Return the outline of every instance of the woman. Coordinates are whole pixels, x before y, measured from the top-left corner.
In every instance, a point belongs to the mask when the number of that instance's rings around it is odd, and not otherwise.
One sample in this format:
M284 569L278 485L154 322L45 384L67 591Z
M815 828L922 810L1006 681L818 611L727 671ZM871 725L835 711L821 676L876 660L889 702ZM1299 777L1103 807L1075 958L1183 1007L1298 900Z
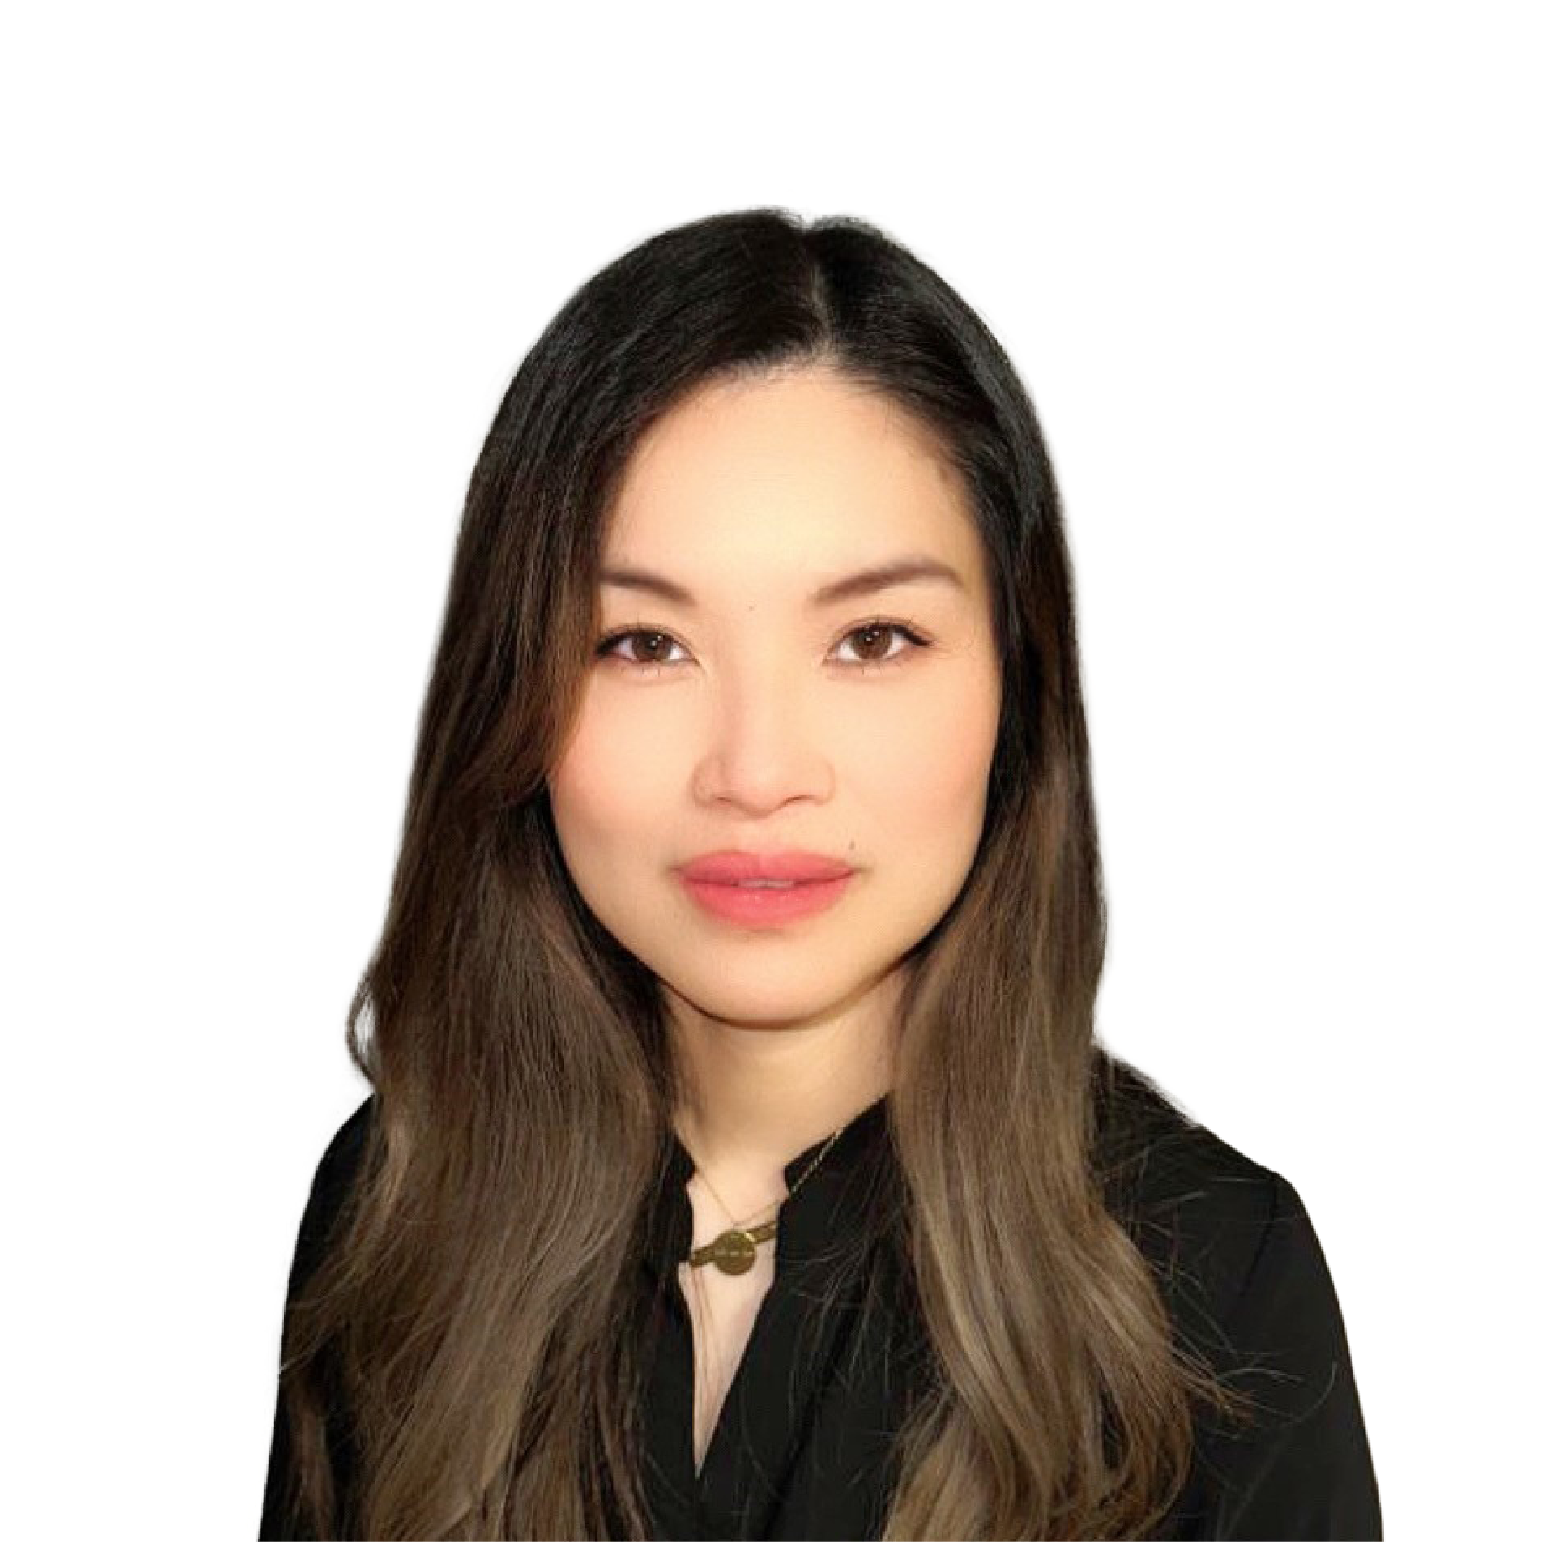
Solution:
M515 375L473 473L421 729L385 932L348 1015L349 1051L374 1089L322 1157L294 1256L262 1535L405 1537L1380 1537L1378 1497L1341 1317L1321 1248L1292 1186L1187 1119L1154 1085L1097 1045L1093 1019L1106 928L1068 561L1055 482L1032 406L990 331L935 273L868 224L750 210L668 230L610 264L569 300Z

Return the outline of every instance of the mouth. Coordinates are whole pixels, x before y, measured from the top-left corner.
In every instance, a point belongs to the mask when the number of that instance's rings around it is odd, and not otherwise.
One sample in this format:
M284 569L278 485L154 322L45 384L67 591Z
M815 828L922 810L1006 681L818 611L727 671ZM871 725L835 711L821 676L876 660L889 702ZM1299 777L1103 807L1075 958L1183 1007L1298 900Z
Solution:
M698 907L714 917L743 925L780 925L827 910L841 899L855 874L849 870L834 877L802 880L750 879L730 882L705 880L682 873L683 888Z
M725 885L758 884L781 886L834 879L848 875L852 870L848 862L816 852L793 849L772 851L722 850L700 855L681 865L682 876L692 881Z

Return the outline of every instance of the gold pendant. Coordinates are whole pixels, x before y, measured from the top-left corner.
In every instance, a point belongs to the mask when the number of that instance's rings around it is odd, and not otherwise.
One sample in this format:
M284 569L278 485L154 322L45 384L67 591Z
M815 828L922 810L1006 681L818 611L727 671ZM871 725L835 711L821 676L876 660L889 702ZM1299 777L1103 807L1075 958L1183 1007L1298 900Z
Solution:
M710 1243L691 1252L689 1261L693 1267L702 1267L709 1262L715 1264L723 1272L733 1275L743 1274L753 1267L756 1254L756 1244L774 1235L776 1225L774 1221L750 1229L729 1228Z

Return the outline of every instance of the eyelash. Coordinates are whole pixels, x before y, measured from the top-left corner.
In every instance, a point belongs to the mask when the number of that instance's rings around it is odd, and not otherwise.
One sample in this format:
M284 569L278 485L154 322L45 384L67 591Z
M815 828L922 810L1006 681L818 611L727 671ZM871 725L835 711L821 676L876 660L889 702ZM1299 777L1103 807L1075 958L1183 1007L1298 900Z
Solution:
M863 674L905 663L914 653L931 645L931 640L898 621L875 618L851 627L841 638L841 643L858 633L873 630L886 630L906 638L911 646L891 657L877 660L866 660L840 666ZM611 656L615 645L629 637L644 636L661 638L682 648L678 640L665 630L654 627L633 626L614 631L602 638L596 648L596 658ZM660 671L677 667L679 662L639 661L621 658L621 662L634 670Z

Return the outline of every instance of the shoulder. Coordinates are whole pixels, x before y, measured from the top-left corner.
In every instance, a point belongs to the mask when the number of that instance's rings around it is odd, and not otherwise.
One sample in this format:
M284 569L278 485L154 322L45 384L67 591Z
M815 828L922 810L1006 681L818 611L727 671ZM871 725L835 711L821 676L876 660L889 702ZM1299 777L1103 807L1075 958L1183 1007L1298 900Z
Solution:
M317 1166L315 1182L324 1186L350 1182L360 1164L375 1115L377 1099L371 1092L339 1126L324 1149Z
M291 1298L317 1267L347 1196L355 1184L364 1159L377 1104L376 1096L371 1092L341 1124L329 1140L318 1160L299 1228L289 1286Z
M1171 1292L1174 1307L1188 1320L1197 1314L1224 1321L1236 1308L1260 1264L1271 1264L1276 1253L1300 1245L1305 1210L1299 1195L1282 1175L1243 1153L1190 1115L1146 1074L1108 1055L1099 1066L1097 1158L1110 1206Z
M1287 1177L1240 1151L1191 1116L1148 1077L1122 1062L1111 1062L1099 1091L1099 1161L1110 1208L1149 1261L1182 1336L1208 1359L1245 1365L1260 1356L1269 1362L1292 1344L1331 1367L1343 1342L1343 1326L1328 1264L1304 1200Z
M1122 1063L1100 1069L1098 1148L1110 1207L1136 1240L1161 1286L1179 1339L1253 1406L1245 1433L1205 1410L1199 1422L1199 1457L1186 1498L1188 1520L1202 1526L1184 1535L1327 1537L1381 1537L1378 1490L1346 1330L1331 1271L1304 1201L1287 1177L1248 1157L1198 1122L1142 1074Z

